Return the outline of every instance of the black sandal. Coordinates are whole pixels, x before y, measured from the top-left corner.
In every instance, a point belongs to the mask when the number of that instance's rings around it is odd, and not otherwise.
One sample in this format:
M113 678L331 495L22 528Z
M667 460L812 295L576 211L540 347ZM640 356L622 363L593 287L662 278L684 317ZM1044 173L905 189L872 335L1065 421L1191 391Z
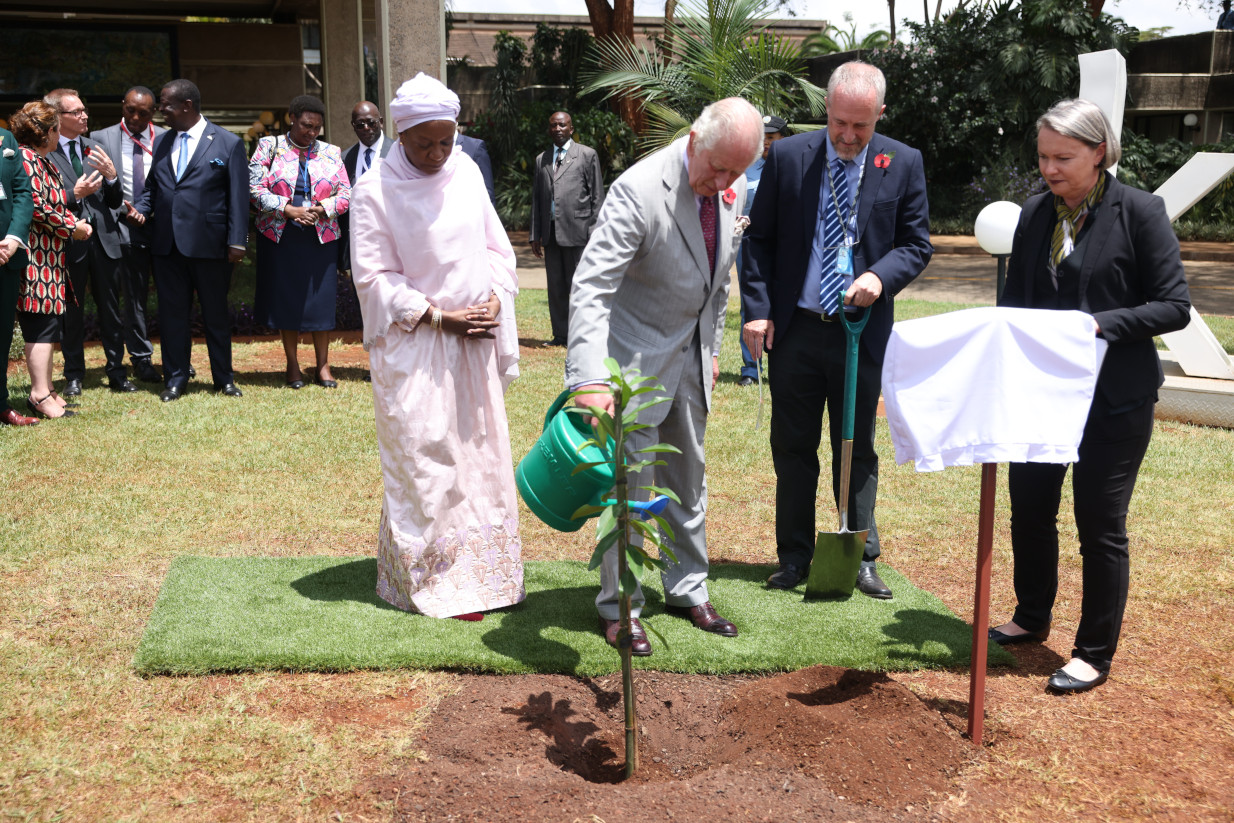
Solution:
M52 399L54 392L49 394L40 400L34 401L31 395L26 401L27 407L31 412L35 416L42 419L61 419L48 415L39 409L42 403ZM74 417L78 413L65 407L60 417Z
M63 407L67 409L72 408L79 408L81 404L79 402L65 401L64 405ZM59 400L63 400L63 398L53 389L50 396L57 398Z

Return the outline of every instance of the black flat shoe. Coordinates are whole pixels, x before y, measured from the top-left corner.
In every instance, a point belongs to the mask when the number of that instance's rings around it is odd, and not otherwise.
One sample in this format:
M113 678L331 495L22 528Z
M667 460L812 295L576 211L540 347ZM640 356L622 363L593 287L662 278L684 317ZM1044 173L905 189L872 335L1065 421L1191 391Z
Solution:
M1093 689L1108 680L1108 672L1100 672L1094 679L1086 681L1074 677L1060 668L1047 680L1047 689L1060 694L1077 693Z
M1048 639L1051 627L1047 625L1044 629L1019 635L1008 635L995 628L988 628L988 639L1001 646L1011 645L1030 642L1044 642Z
M68 379L66 382L63 394L66 397L73 397L80 396L83 390L82 381L77 379Z
M172 402L179 399L183 393L183 389L175 387L166 387L160 394L160 400L163 402Z
M130 380L125 378L119 380L109 379L108 386L110 391L118 393L130 393L138 391L138 387Z
M233 383L229 382L220 386L215 387L216 391L225 396L236 398L240 398L244 395L239 388Z
M326 380L320 379L316 379L317 384L324 388L329 389L333 389L337 388L338 384L336 380L330 379Z
M294 380L287 380L287 387L291 389L296 390L302 389L306 385L302 379L298 379Z

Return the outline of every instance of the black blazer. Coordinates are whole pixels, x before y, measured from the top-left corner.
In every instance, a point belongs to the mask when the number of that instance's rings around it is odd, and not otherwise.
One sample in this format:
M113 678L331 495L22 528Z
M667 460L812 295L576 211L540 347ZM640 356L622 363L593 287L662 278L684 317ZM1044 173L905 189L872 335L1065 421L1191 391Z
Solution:
M344 270L351 270L350 249L350 208L337 216L341 231L341 236L338 243L338 268ZM360 150L362 146L361 142L356 142L343 154L343 161L350 185L354 188L357 181L356 172ZM397 140L383 134L377 159L384 159Z
M744 250L745 280L741 290L746 319L772 319L776 341L786 334L803 287L817 225L821 183L826 162L826 129L781 139L772 144L751 209ZM881 365L894 318L894 299L927 265L934 251L930 241L926 183L921 152L876 133L868 145L858 208L858 240L853 263L857 276L870 269L882 280L883 292L870 308L870 319L861 338L861 348ZM886 155L890 161L879 167L878 155Z
M249 218L248 160L243 143L234 133L208 122L180 181L176 181L171 156L178 137L177 131L168 130L157 137L145 188L134 208L152 220L151 249L154 255L168 255L177 249L183 257L206 259L227 259L229 246L246 247Z
M1093 315L1109 345L1096 386L1111 407L1119 407L1143 398L1153 398L1165 379L1152 337L1184 328L1189 323L1190 301L1177 239L1160 197L1124 185L1106 171L1107 189L1100 205L1093 214L1079 280L1080 310ZM1037 308L1034 274L1047 267L1050 239L1056 220L1053 195L1047 192L1027 200L1017 226L1000 306Z

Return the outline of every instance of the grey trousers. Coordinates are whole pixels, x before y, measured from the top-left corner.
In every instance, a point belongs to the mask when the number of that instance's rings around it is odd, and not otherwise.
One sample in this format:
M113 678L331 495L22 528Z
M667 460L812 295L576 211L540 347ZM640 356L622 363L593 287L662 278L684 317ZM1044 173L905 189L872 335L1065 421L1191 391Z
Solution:
M657 426L631 433L627 442L632 453L655 443L668 443L680 449L682 454L660 453L652 455L667 465L652 467L630 478L630 497L646 500L650 493L636 490L639 486L654 485L671 489L681 498L680 504L670 501L662 515L674 531L674 541L665 541L677 557L677 564L670 562L661 576L667 605L689 607L708 601L706 582L709 567L705 531L706 492L704 446L707 412L701 370L696 366L700 361L698 334L685 356L687 363L665 419ZM608 551L601 566L601 590L596 599L597 610L604 619L619 619L617 560L615 548ZM631 598L631 614L638 617L646 601L641 587Z

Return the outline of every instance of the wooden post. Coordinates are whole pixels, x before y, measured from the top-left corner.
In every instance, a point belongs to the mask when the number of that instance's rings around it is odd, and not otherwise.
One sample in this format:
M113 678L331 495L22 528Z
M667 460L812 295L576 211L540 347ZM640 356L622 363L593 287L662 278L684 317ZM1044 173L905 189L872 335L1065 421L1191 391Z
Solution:
M979 746L982 742L984 711L984 688L986 675L989 613L989 597L991 577L993 529L997 480L997 463L984 463L982 469L979 515L979 524L970 679L968 730L970 741Z

